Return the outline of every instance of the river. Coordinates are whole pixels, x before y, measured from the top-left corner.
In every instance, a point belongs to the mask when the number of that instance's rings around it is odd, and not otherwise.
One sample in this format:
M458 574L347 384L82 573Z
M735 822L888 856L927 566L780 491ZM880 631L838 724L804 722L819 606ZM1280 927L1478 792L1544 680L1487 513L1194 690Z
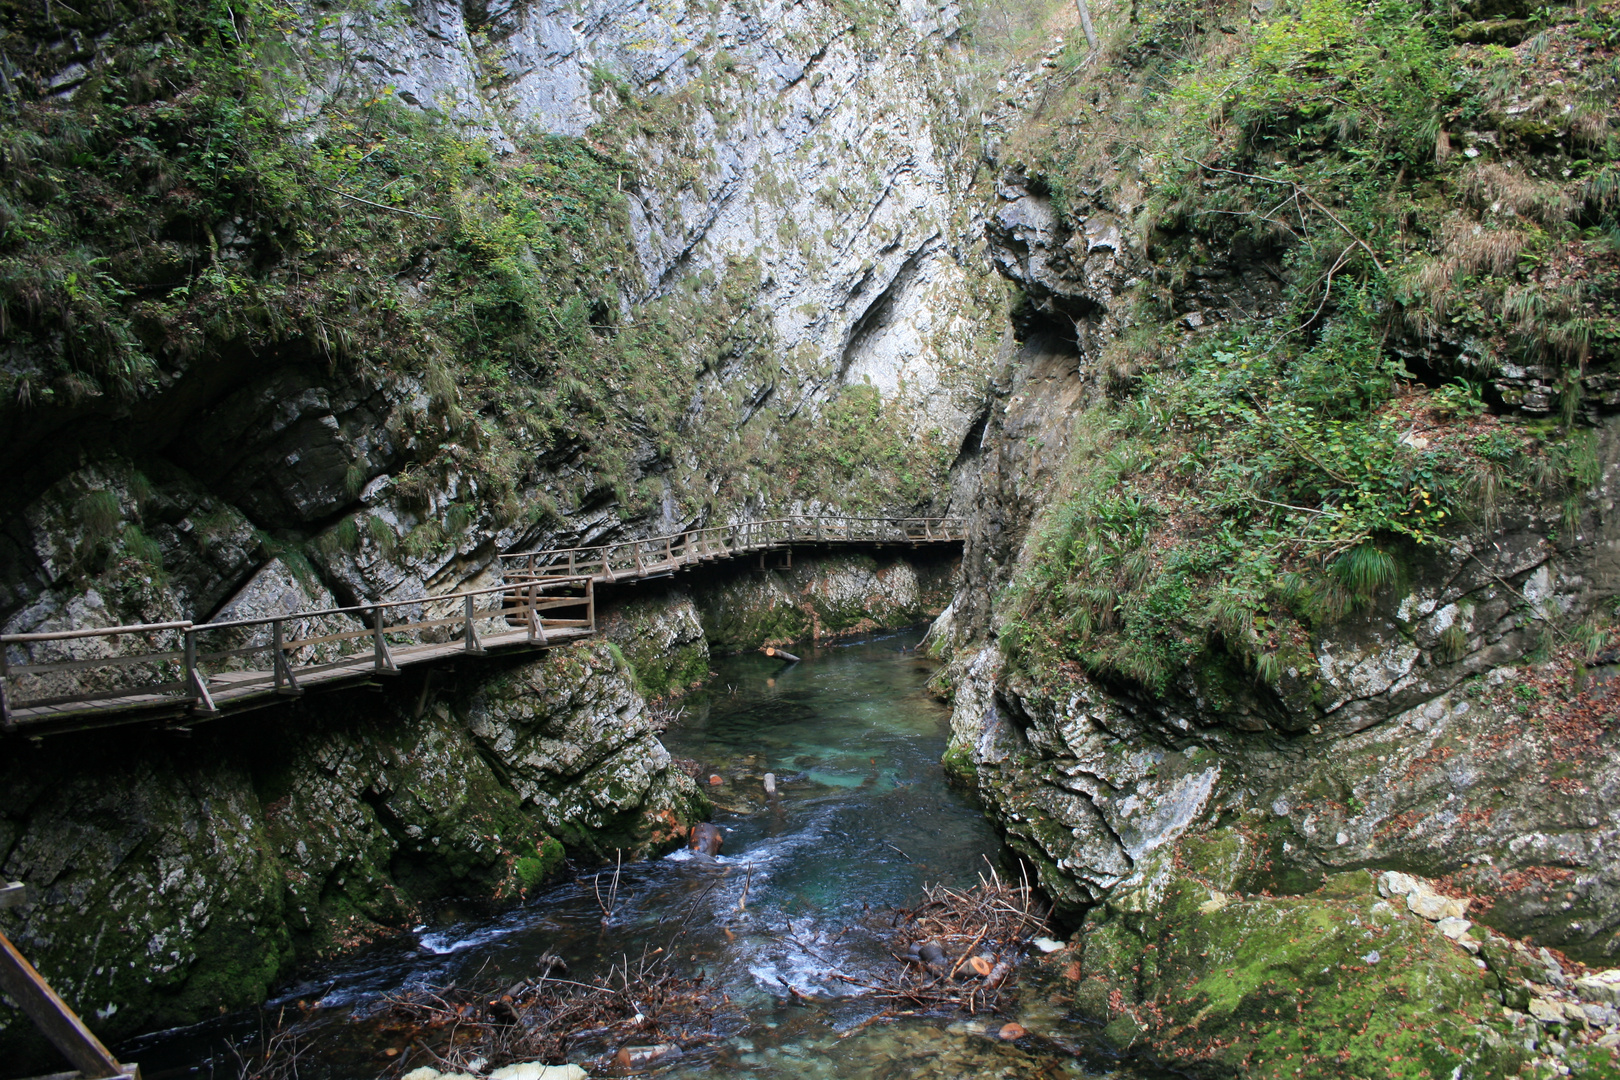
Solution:
M1002 1041L993 1034L1011 1018L1039 1031L1059 1019L1045 995L1026 989L1012 1016L919 1016L862 1025L886 1007L833 975L859 973L885 958L880 937L851 931L867 911L914 902L925 882L967 886L996 869L1005 873L998 838L966 794L948 784L940 762L948 731L948 712L924 687L935 667L913 654L916 633L802 650L803 662L791 665L756 654L719 660L710 686L684 700L684 713L663 738L673 755L697 762L713 796L725 846L715 862L691 859L685 851L622 868L578 877L543 890L521 908L483 917L445 903L429 925L312 973L253 1014L138 1039L122 1053L141 1062L147 1079L238 1072L229 1044L250 1045L261 1025L279 1021L300 1035L299 1078L369 1078L391 1072L380 1021L389 993L461 982L488 985L525 978L547 952L567 960L570 979L588 978L678 939L677 971L703 971L732 1001L713 1042L655 1070L672 1077L845 1078L1107 1076L1044 1040ZM768 800L762 780L774 773L779 796Z

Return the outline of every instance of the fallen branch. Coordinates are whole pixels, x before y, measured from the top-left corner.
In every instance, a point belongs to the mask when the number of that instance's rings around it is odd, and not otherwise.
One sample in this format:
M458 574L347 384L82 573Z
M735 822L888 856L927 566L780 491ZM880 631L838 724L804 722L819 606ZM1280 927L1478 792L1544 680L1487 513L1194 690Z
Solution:
M426 214L400 207L391 206L353 195L336 188L326 187L325 190L355 202L376 208L387 210L421 219L439 222L445 221L442 217Z
M1207 164L1186 155L1181 155L1185 160L1201 169L1291 188L1296 198L1302 198L1324 214L1357 245L1365 251L1380 274L1388 274L1373 249L1325 206L1301 186L1292 180L1283 180Z

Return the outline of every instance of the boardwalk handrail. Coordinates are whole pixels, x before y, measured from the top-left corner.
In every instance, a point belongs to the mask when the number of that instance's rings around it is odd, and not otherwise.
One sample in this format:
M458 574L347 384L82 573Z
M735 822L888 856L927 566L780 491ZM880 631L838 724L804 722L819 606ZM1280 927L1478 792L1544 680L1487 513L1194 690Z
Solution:
M461 654L482 655L488 645L542 647L596 633L595 584L668 575L691 566L746 554L764 553L806 543L923 544L961 541L965 536L965 521L954 517L869 518L840 515L792 515L704 526L660 536L567 548L503 553L495 561L499 584L448 593L202 623L184 621L0 635L0 729L92 713L180 708L195 715L216 715L221 695L232 704L271 695L301 695L304 683L393 675L402 663L426 662ZM37 647L101 637L119 650L119 639L147 634L134 651L35 659ZM268 652L268 668L231 666ZM565 608L584 608L579 617L563 618L549 613ZM218 642L210 636L233 632L247 638ZM15 647L28 659L13 663L9 654ZM386 621L397 609L409 609L400 621ZM36 693L24 697L19 677Z
M824 516L796 515L713 525L658 536L566 548L512 552L501 555L505 576L548 577L586 572L610 581L623 577L641 577L724 556L746 553L799 543L930 543L960 541L965 535L965 520L955 517L868 518L842 515Z
M198 623L189 620L99 628L83 628L71 630L20 634L0 634L0 644L29 643L176 630L211 631L349 614L368 614L380 609L413 605L417 606L511 591L513 585L504 583L500 585L451 593L333 608L319 609L245 619ZM588 576L546 578L541 585L547 587L574 582L584 583Z
M572 577L530 583L516 589L510 583L422 597L198 624L184 621L0 636L0 722L11 731L18 712L78 704L89 707L186 701L203 714L217 711L209 683L231 675L233 690L266 689L285 696L302 693L298 678L355 665L357 656L351 652L292 665L287 655L321 646L371 638L371 669L379 675L397 672L392 650L404 635L420 635L421 631L458 626L466 652L483 653L478 627L481 621L523 626L531 643L544 644L548 629L594 628L594 589L589 577ZM13 663L3 649L7 645L32 645L97 637L111 638L163 632L179 634L179 646L129 654ZM152 681L25 697L17 693L16 677L134 667L155 664L160 675ZM206 652L199 647L200 635L269 626L270 638ZM286 625L370 614L370 625L287 638ZM270 652L270 667L259 672L206 671L201 665ZM450 607L461 600L460 614L384 623L385 609ZM585 617L563 619L541 613L569 607L585 607ZM560 596L547 591L571 586L584 589L580 596ZM500 605L480 608L478 598L500 595Z

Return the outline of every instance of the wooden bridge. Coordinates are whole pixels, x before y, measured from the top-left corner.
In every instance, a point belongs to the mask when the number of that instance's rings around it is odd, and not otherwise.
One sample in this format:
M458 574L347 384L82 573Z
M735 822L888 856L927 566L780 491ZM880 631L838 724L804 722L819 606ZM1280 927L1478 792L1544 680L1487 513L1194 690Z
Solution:
M596 586L665 577L701 564L754 556L764 568L766 555L806 544L929 545L961 542L966 526L957 518L782 517L699 529L663 536L601 545L503 554L476 588L438 595L200 624L184 621L0 636L0 731L33 736L110 725L163 721L177 727L299 695L310 689L373 683L408 666L492 653L539 649L592 636L596 631Z

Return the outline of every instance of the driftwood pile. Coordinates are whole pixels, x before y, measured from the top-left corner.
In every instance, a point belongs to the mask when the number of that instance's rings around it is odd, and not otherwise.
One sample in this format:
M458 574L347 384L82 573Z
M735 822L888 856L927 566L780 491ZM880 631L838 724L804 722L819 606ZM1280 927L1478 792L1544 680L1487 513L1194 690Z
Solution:
M702 975L681 978L669 969L667 952L661 949L634 962L627 959L604 977L585 983L543 975L490 994L448 988L397 995L389 1000L390 1025L396 1037L403 1036L411 1048L395 1065L401 1072L425 1064L445 1073L479 1073L514 1062L579 1063L591 1072L615 1068L639 1067L680 1057L684 1049L708 1042L719 1010L727 1003L723 994L707 985Z
M996 1009L1020 959L1034 938L1047 932L1046 915L1027 881L1014 887L993 872L989 879L981 876L979 885L962 891L942 886L925 887L923 901L913 908L901 908L872 928L890 934L890 952L898 966L857 977L832 972L840 981L917 1008L959 1007L973 1014Z

